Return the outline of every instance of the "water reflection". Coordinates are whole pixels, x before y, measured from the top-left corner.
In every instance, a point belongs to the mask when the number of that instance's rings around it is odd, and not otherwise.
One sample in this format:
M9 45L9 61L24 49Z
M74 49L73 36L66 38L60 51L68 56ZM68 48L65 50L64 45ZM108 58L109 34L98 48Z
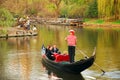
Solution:
M53 69L52 67L49 67L45 65L42 66L45 68L45 69L48 75L48 78L51 80L51 79L54 80L85 80L81 74L73 74L61 72L58 70Z
M120 59L119 61L120 55L120 30L106 29L89 29L83 28L83 29L72 27L55 26L47 25L39 25L39 32L38 36L28 37L8 38L7 40L5 39L0 38L0 79L3 80L48 80L48 77L46 73L44 73L44 70L40 61L41 57L40 52L40 48L42 44L45 44L45 46L49 44L56 44L59 48L61 52L63 52L67 50L67 45L64 39L68 33L69 29L73 28L76 32L77 40L77 48L83 51L86 55L91 56L92 53L95 46L96 46L97 50L96 61L95 61L100 67L106 71L106 72L102 77L101 74L102 73L100 69L94 65L88 70L85 70L84 73L88 76L94 77L95 78L99 80L118 80L120 79L119 74L120 76ZM75 59L78 60L83 57L84 57L81 53L76 50L76 54ZM73 76L73 78L77 77L78 78L80 76ZM86 80L86 77L84 75L85 80Z
M31 67L32 63L31 65L31 59L29 54L25 53L18 53L15 55L8 55L8 61L5 67L6 70L5 71L6 73L5 74L9 76L15 76L10 78L13 79L17 79L19 77L20 79L20 76L22 80L29 80L30 73L31 69L32 65Z
M35 80L33 79L32 79L31 75L35 77L37 75L32 73L38 73L39 75L41 64L36 64L38 63L40 58L37 53L40 53L36 51L38 50L37 49L35 45L37 45L36 38L37 37L18 37L16 38L10 38L6 40L7 39L0 39L0 57L1 55L0 62L0 80ZM34 65L35 63L35 67Z
M96 71L88 70L84 71L83 70L82 74L85 79L86 80L119 80L120 79L120 75L119 77L120 74L120 71L111 71L107 72L103 75L102 75Z

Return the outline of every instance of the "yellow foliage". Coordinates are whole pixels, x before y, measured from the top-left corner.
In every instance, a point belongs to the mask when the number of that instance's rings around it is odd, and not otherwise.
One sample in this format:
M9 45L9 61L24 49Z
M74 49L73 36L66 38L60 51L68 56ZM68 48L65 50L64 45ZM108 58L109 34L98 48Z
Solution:
M99 17L102 18L106 18L111 19L112 17L112 20L114 15L114 19L120 18L120 16L117 15L120 15L120 8L119 10L120 6L120 0L98 0L98 9Z

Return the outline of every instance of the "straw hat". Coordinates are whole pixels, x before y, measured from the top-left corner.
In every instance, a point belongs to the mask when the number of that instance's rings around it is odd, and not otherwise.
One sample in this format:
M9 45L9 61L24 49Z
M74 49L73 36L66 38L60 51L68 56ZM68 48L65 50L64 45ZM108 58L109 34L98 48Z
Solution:
M75 31L73 30L69 30L69 31L73 36L75 33Z
M71 29L70 31L69 29L69 32L73 32L74 34L75 31Z

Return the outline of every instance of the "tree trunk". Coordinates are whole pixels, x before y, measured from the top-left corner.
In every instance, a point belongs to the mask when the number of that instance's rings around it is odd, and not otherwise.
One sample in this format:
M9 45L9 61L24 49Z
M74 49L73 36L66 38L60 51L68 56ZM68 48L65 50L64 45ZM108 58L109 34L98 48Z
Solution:
M115 20L119 19L119 11L118 8L119 10L118 5L118 0L114 0L114 14Z

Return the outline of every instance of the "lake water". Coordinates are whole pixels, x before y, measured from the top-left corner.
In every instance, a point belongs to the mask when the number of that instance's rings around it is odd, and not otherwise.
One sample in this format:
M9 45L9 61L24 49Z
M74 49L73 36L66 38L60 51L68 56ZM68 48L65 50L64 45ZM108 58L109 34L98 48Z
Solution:
M26 37L8 38L7 40L3 38L0 38L0 80L49 80L47 73L44 67L42 66L41 61L41 56L40 52L42 44L46 45L44 46L56 44L62 53L67 51L67 44L65 40L64 41L65 37L70 33L68 32L71 28L75 30L77 38L76 55L75 57L76 61L82 58L84 58L84 56L81 52L88 56L91 56L95 46L96 48L96 58L95 63L99 66L93 65L88 69L82 72L82 74L85 79L86 80L96 80L94 79L101 80L120 80L120 30L114 29L104 29L98 28L94 29L82 28L84 29L72 27L59 26L45 25L38 25L38 36ZM105 71L105 74L102 75L103 71L102 73L101 69ZM74 75L73 78L78 77L79 79L78 75ZM69 77L68 80L70 80Z

